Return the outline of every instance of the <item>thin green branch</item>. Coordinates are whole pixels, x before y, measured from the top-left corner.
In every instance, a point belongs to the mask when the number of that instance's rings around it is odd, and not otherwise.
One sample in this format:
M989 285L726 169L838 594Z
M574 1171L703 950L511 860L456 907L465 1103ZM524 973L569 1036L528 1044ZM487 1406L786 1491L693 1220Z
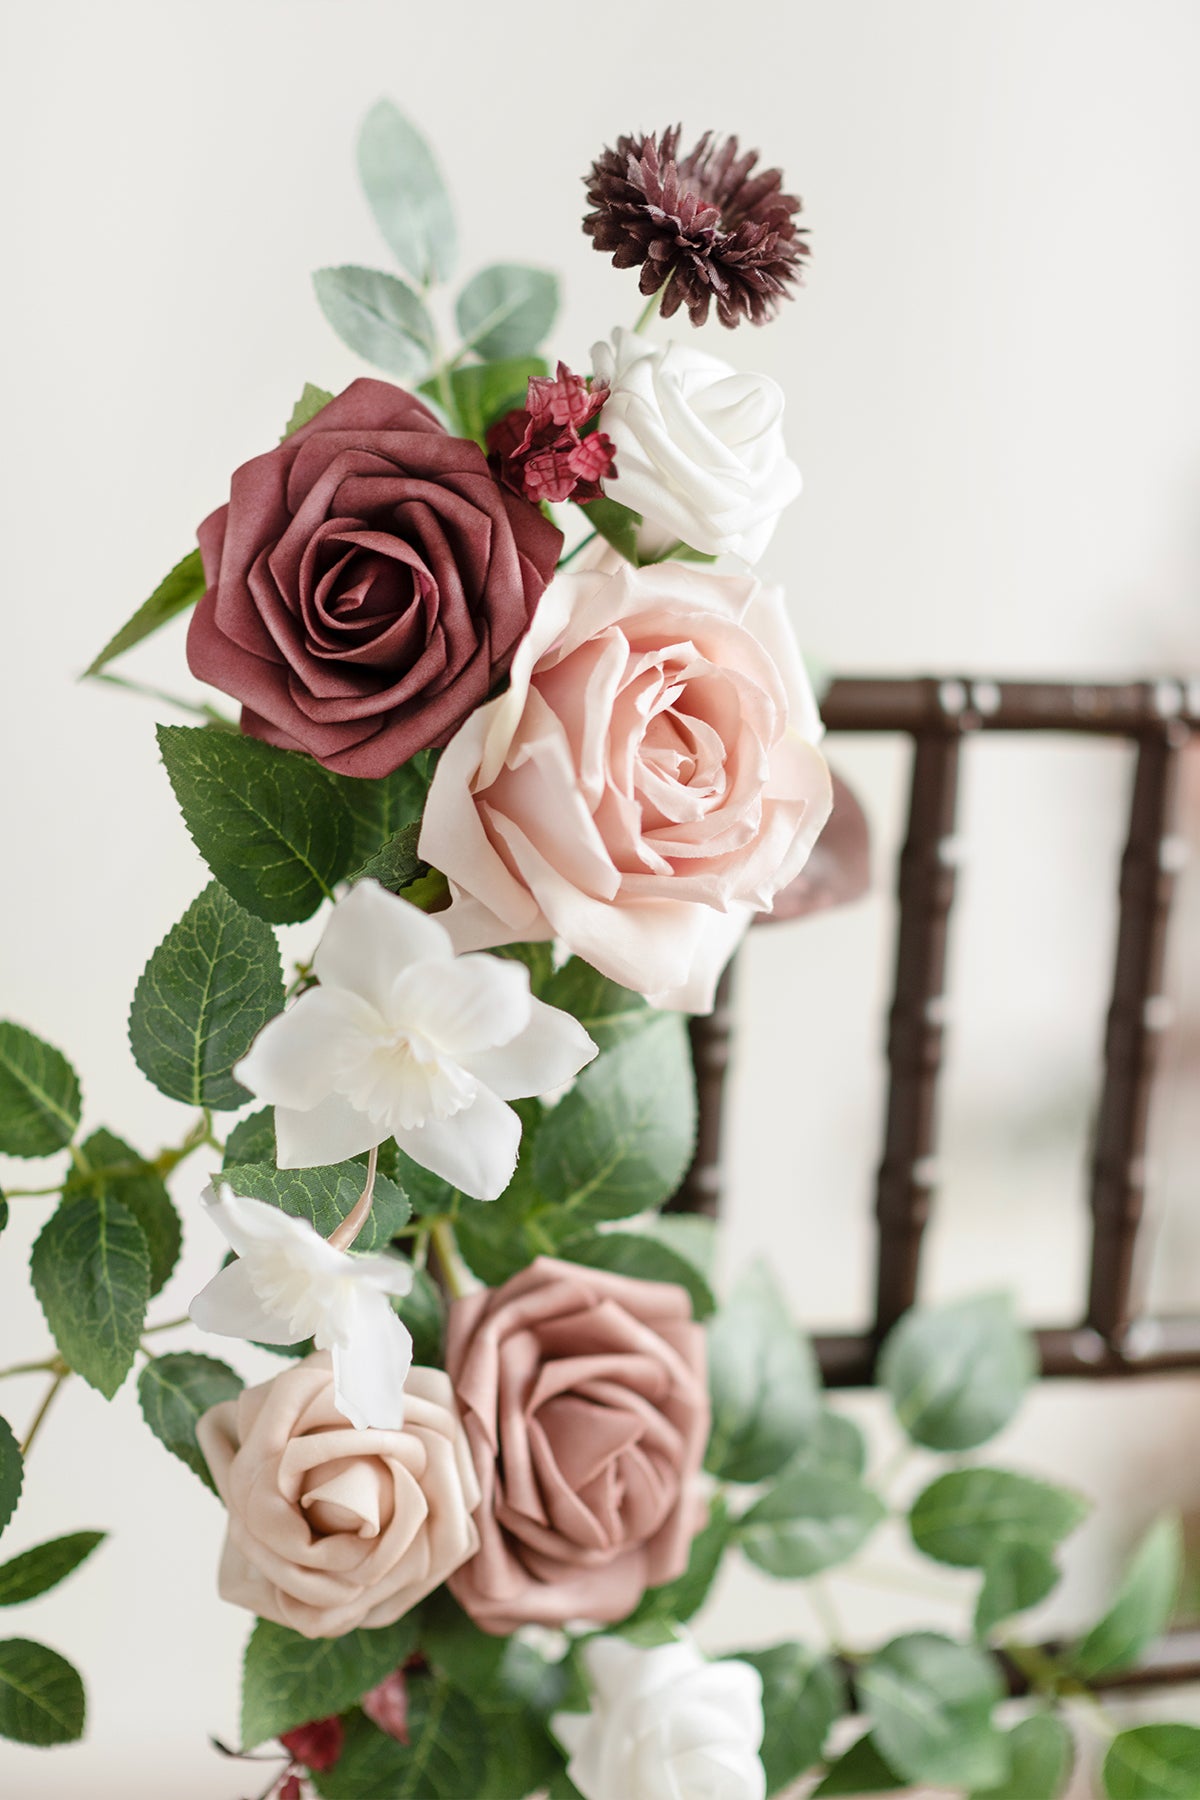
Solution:
M20 1447L22 1459L26 1459L58 1393L72 1372L64 1365L54 1376L33 1419L25 1438Z

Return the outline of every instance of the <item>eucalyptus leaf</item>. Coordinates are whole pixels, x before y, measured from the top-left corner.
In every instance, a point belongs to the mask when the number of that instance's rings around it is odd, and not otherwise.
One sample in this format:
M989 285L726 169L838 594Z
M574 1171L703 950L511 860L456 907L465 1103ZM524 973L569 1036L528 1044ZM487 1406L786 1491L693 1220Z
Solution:
M32 1284L56 1344L71 1367L109 1400L116 1393L132 1365L142 1333L150 1290L150 1260L145 1235L130 1209L106 1194L64 1202L46 1223L34 1245L30 1263Z
M104 1539L107 1534L101 1531L82 1531L50 1540L28 1549L0 1566L0 1606L20 1604L54 1588L80 1565Z
M962 1302L911 1311L900 1320L886 1340L879 1363L880 1382L892 1399L900 1425L914 1442L939 1451L961 1451L979 1446L1000 1431L1014 1415L1036 1373L1036 1355L1030 1335L1017 1322L1008 1295L993 1294Z
M395 277L382 272L355 266L320 269L313 274L313 285L319 305L329 324L343 341L368 362L401 381L417 381L427 372L432 358L434 337L432 320L419 297Z
M1015 1542L1053 1548L1080 1524L1089 1510L1087 1502L1073 1492L1008 1471L978 1467L951 1471L932 1482L913 1503L908 1522L915 1547L934 1560L960 1567L983 1567L999 1542Z
M887 1514L881 1500L854 1477L826 1470L801 1468L791 1472L749 1509L738 1524L737 1539L746 1557L778 1579L805 1579L851 1558Z
M762 1265L755 1265L745 1273L708 1327L708 1360L713 1425L704 1466L724 1481L759 1482L776 1474L795 1454L815 1426L821 1406L819 1380L811 1348L793 1324L773 1278Z
M558 308L558 281L550 272L514 264L499 264L483 269L466 284L457 301L456 316L464 345L474 350L485 362L526 356L536 351L551 331Z
M873 1736L888 1763L909 1780L939 1786L977 1788L998 1785L1009 1774L1006 1742L992 1720L993 1709L1002 1698L1003 1687L997 1667L985 1652L929 1631L900 1636L881 1649L858 1674L859 1702L871 1723Z
M867 1460L867 1446L861 1430L846 1416L827 1409L819 1413L794 1456L783 1470L783 1479L799 1469L813 1469L860 1478L865 1472Z
M62 1053L24 1028L10 1021L0 1021L0 1153L25 1158L48 1156L69 1144L78 1126L81 1112L80 1086L76 1073Z
M719 1570L723 1556L733 1539L737 1522L719 1493L711 1499L708 1520L692 1540L687 1566L682 1575L660 1587L648 1589L622 1629L655 1620L684 1623L691 1619L704 1603Z
M254 1627L244 1659L241 1724L243 1744L247 1749L314 1719L345 1710L406 1660L417 1644L416 1619L409 1614L392 1625L375 1630L359 1629L335 1638L307 1638L280 1625L260 1619Z
M1168 1627L1178 1596L1183 1570L1184 1549L1181 1522L1173 1515L1158 1520L1143 1539L1128 1566L1113 1604L1074 1650L1070 1659L1073 1669L1087 1682L1132 1665Z
M1022 1720L1006 1734L1011 1766L1008 1778L999 1785L973 1790L968 1800L1059 1800L1070 1778L1074 1757L1074 1745L1070 1730L1060 1718L1041 1712Z
M179 561L128 622L112 637L85 671L85 676L95 676L117 657L158 630L163 625L180 613L191 608L204 594L206 586L200 548L194 548Z
M392 102L380 99L369 112L360 131L357 154L360 181L382 235L399 262L423 288L452 277L457 258L457 235L451 201L436 158L426 140Z
M1061 1572L1050 1551L1041 1543L1028 1543L1001 1538L987 1554L983 1563L984 1578L978 1597L974 1618L974 1635L982 1641L1000 1624L1038 1604L1052 1592L1060 1580Z
M831 1659L798 1642L786 1642L761 1650L732 1652L731 1656L756 1668L762 1678L765 1732L760 1753L767 1779L767 1794L776 1794L813 1768L821 1759L825 1740L846 1703L844 1680Z
M468 1695L444 1682L418 1678L409 1680L407 1692L407 1746L376 1730L360 1713L350 1720L342 1753L333 1770L313 1775L313 1783L322 1800L365 1800L366 1796L387 1796L387 1800L477 1800L482 1800L488 1776L488 1732L486 1720Z
M83 1735L86 1709L85 1695L80 1675L66 1659L44 1645L24 1639L0 1641L0 1736L14 1741L43 1747L77 1741Z
M231 1166L223 1170L221 1178L236 1194L273 1204L292 1216L309 1220L321 1237L328 1238L356 1204L364 1187L364 1168L354 1160L335 1165L311 1168L279 1170L267 1164ZM377 1175L370 1214L354 1244L355 1252L382 1250L407 1224L411 1210L405 1192L385 1176Z
M1195 1800L1200 1793L1200 1728L1188 1724L1151 1723L1120 1732L1113 1740L1106 1755L1102 1776L1108 1800Z
M665 1244L634 1233L590 1232L569 1238L557 1247L557 1254L566 1260L639 1279L668 1283L684 1288L691 1300L694 1319L703 1320L714 1311L715 1301L708 1284L693 1265Z
M829 1768L823 1779L813 1791L811 1800L831 1800L836 1797L898 1792L909 1784L886 1762L869 1732L855 1741Z
M284 442L312 420L335 397L331 392L306 382L299 398L294 407L280 442Z
M4 1530L16 1509L23 1485L23 1460L18 1441L6 1419L0 1415L0 1533Z
M216 1491L206 1460L195 1437L198 1419L212 1406L236 1398L244 1386L242 1379L222 1361L193 1352L163 1354L148 1361L140 1372L137 1385L139 1404L146 1424L170 1452L186 1464L212 1491Z
M108 1194L133 1213L144 1234L150 1258L150 1297L160 1292L177 1264L181 1246L181 1224L164 1182L134 1148L104 1128L92 1133L80 1148L79 1168L71 1177L65 1191L67 1198L79 1193Z

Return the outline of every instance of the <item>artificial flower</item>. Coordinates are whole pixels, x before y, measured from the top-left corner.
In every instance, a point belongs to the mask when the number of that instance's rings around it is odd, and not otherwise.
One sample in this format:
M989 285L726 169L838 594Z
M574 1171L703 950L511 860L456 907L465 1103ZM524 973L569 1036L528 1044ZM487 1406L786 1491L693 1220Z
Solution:
M602 496L601 482L614 473L613 442L600 430L584 433L605 402L606 389L572 373L560 360L555 377L533 377L529 380L525 407L509 411L488 430L487 441L492 465L503 484L535 503L573 500L582 505Z
M221 1597L310 1638L338 1637L359 1627L388 1626L414 1607L475 1549L479 1539L472 1517L480 1495L449 1380L442 1370L414 1367L408 1379L403 1427L354 1431L339 1416L328 1354L316 1354L203 1414L196 1434L229 1518L219 1577Z
M787 455L782 432L783 392L769 377L738 372L722 360L686 344L657 345L633 332L618 328L610 345L601 341L592 348L596 377L609 390L599 420L617 455L616 473L603 477L604 494L640 514L645 522L637 543L646 560L680 542L707 555L734 554L751 565L761 558L783 510L801 492L801 473Z
M306 751L330 769L361 777L384 777L425 747L440 745L504 673L558 559L562 536L532 504L499 485L477 443L451 436L419 399L386 382L360 378L284 442L235 471L229 502L204 521L198 532L208 587L191 620L187 653L192 673L243 702L242 730L282 747Z
M810 251L793 216L801 210L801 200L783 192L779 169L756 170L758 152L740 154L737 137L721 140L706 132L687 155L678 156L679 126L655 134L619 137L615 151L606 147L585 179L591 210L582 225L598 250L610 254L616 268L641 267L640 291L652 296L665 286L660 311L669 318L685 303L693 326L703 324L714 299L721 324L733 328L744 318L759 325L770 319L801 275L801 263Z
M409 1156L475 1199L493 1200L505 1189L515 1168L522 1128L509 1100L545 1093L564 1084L597 1054L595 1044L573 1017L532 997L528 969L514 960L483 956L455 957L450 935L439 921L370 880L359 882L336 904L312 962L318 982L266 1025L234 1072L253 1094L275 1106L278 1166L288 1168L336 1163L392 1137Z
M567 1773L585 1800L745 1800L762 1800L766 1793L765 1771L759 1754L764 1732L761 1676L750 1664L734 1659L708 1662L689 1640L644 1649L620 1637L592 1638L580 1651L591 1689L591 1709L587 1714L563 1712L552 1717L552 1729L569 1754Z
M226 1184L217 1193L210 1185L203 1197L206 1209L237 1256L191 1301L190 1318L206 1332L285 1346L312 1338L318 1349L331 1350L336 1409L356 1427L398 1427L404 1418L404 1388L412 1360L412 1336L390 1306L388 1297L408 1295L413 1279L412 1265L393 1255L351 1255L323 1239L307 1219L295 1217L264 1201L239 1195Z
M709 1426L704 1334L683 1288L540 1257L502 1286L454 1300L449 1313L446 1358L482 1492L479 1552L450 1578L451 1591L479 1627L503 1635L527 1624L558 1626L576 1618L605 1623L627 1617L647 1588L680 1576L704 1511L697 1484Z
M830 810L830 777L815 741L822 728L778 590L762 588L754 576L723 576L671 562L636 570L614 554L595 568L563 571L551 586L514 661L509 690L472 715L441 756L427 802L419 852L449 877L453 901L441 918L460 950L556 936L607 976L664 1004L695 1012L711 1010L716 981L755 909L764 910L802 868Z

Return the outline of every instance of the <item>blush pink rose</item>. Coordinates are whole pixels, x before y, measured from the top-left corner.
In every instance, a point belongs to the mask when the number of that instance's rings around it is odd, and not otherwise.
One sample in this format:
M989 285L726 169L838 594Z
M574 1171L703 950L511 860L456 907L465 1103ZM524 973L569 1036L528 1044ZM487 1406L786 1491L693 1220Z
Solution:
M386 382L359 378L286 441L235 471L229 499L198 530L208 590L193 614L187 642L191 672L242 702L242 730L281 747L303 750L331 769L362 778L387 775L423 748L442 744L503 675L556 563L562 538L534 506L497 483L478 444L451 436L419 399Z
M683 1289L541 1257L502 1286L455 1300L450 1310L446 1356L482 1492L479 1552L450 1576L451 1591L479 1627L494 1634L508 1634L524 1623L559 1626L570 1620L617 1621L631 1613L645 1589L680 1576L705 1510L696 1489L709 1427L705 1340Z
M612 555L589 569L561 572L549 588L514 659L509 689L469 717L441 756L427 803L419 853L449 878L453 903L442 917L459 951L554 936L609 977L664 1004L695 1012L711 1010L716 980L755 910L765 910L802 868L831 808L830 773L815 743L821 732L815 701L777 589L764 588L754 576L724 576L672 562L637 569Z
M479 1538L472 1516L480 1491L448 1377L439 1369L413 1368L405 1382L405 1422L397 1429L354 1429L335 1406L330 1354L310 1355L278 1376L208 1410L198 1422L197 1437L229 1517L218 1585L222 1598L311 1638L340 1636L358 1627L388 1626L410 1610L477 1549Z

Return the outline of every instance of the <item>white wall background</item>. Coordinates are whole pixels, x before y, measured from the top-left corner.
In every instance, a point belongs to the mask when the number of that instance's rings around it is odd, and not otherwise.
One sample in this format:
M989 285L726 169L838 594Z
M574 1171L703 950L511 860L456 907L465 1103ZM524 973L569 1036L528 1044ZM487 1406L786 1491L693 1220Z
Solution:
M638 3L417 6L398 0L6 1L0 156L8 178L2 427L3 556L0 1009L67 1048L84 1074L89 1125L108 1123L148 1149L180 1135L180 1111L146 1087L129 1058L121 1022L143 960L204 879L153 753L153 706L73 678L185 547L237 463L275 441L305 379L336 389L360 370L321 320L307 278L321 263L385 261L353 174L353 135L369 103L388 92L432 134L458 197L469 260L526 259L560 267L568 299L554 346L579 368L593 339L638 311L634 282L596 257L579 231L582 171L617 132L670 122L742 132L804 192L815 248L808 290L768 332L711 333L711 347L783 381L807 491L770 553L804 640L826 665L872 670L1109 673L1200 666L1200 110L1200 11L1191 0L795 0L756 7ZM1080 1289L1082 1150L1109 945L1120 757L987 748L973 761L967 795L972 856L953 972L962 1004L949 1092L946 1196L932 1239L931 1292L1016 1283L1031 1317L1066 1316ZM208 1753L206 1731L233 1737L243 1618L214 1598L220 1509L144 1432L128 1382L111 1409L78 1382L68 1387L34 1453L6 1554L56 1532L101 1525L115 1534L93 1565L10 1624L71 1654L89 1680L89 1742L51 1755L0 1745L0 1795L230 1800L262 1784ZM850 914L758 938L744 961L729 1261L769 1248L806 1322L850 1322L863 1306L891 913L884 893ZM1200 1505L1200 1387L1168 1382L1115 1394L1043 1392L1000 1448L1013 1462L1074 1478L1105 1502L1076 1552L1061 1609L1075 1616L1158 1499ZM45 1203L20 1200L0 1247L0 1365L45 1352L47 1334L22 1273ZM768 1641L809 1626L797 1591L733 1576L713 1608L710 1642ZM871 802L885 867L904 771L887 748L850 745L839 755ZM189 1169L177 1185L188 1228L184 1262L155 1313L178 1313L214 1264ZM1164 1138L1170 1233L1194 1245L1197 1164L1181 1133ZM868 1638L896 1619L937 1612L846 1587L847 1616ZM128 672L185 690L181 630L130 659ZM1196 983L1200 929L1193 886L1176 949L1180 981ZM8 1381L0 1401L20 1431L38 1402L37 1382ZM1200 1300L1200 1270L1168 1255L1172 1303ZM1047 940L1032 936L1034 883L1049 894Z

